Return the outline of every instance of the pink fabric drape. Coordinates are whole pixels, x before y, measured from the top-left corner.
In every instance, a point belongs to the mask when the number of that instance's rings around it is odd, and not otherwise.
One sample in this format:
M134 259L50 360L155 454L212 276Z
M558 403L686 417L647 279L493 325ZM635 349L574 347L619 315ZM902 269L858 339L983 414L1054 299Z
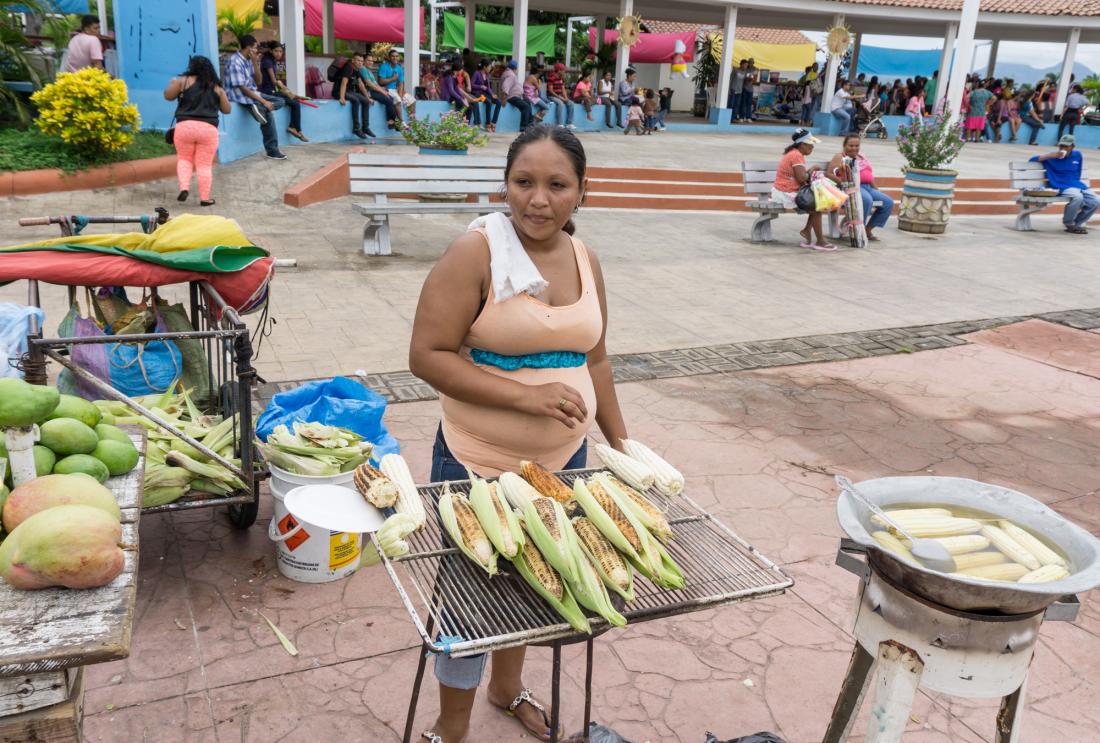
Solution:
M688 32L664 34L644 33L639 34L639 42L630 48L629 57L631 62L644 63L671 63L675 55L675 44L677 40L683 41L685 48L683 55L686 62L691 62L694 56L696 32ZM603 45L610 45L616 44L619 36L617 31L605 30ZM589 27L589 48L595 50L596 32L595 27Z
M334 3L334 36L339 39L360 41L404 43L404 9L400 7L389 8L362 6L345 3ZM305 0L305 34L317 36L322 36L322 0ZM425 37L423 7L419 12L419 38L422 43Z

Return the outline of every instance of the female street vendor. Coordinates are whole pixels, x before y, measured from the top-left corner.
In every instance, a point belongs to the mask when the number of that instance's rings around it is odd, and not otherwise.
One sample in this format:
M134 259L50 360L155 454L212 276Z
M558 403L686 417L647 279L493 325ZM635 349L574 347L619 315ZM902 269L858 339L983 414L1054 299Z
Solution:
M504 175L508 213L481 217L453 241L425 281L418 303L410 349L410 371L440 391L442 420L433 451L431 481L467 480L467 467L484 478L519 470L521 460L533 460L553 471L586 466L586 433L594 421L614 447L627 436L605 347L607 308L602 272L594 253L575 237L571 216L584 201L586 158L581 142L567 129L534 124L518 136L509 147ZM430 743L463 742L487 656L456 659L440 654L434 664L440 687L440 716L421 739ZM521 680L526 647L494 651L487 698L491 704L516 717L537 739L549 739L549 714Z

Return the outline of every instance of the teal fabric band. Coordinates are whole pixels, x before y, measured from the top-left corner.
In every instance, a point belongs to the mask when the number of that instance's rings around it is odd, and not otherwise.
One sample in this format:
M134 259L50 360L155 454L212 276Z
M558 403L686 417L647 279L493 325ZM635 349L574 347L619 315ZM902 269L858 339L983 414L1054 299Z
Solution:
M545 369L552 368L573 368L583 366L587 363L586 354L577 352L563 351L543 352L532 354L513 356L504 355L479 349L471 349L470 354L475 364L486 366L492 366L509 371L525 368Z

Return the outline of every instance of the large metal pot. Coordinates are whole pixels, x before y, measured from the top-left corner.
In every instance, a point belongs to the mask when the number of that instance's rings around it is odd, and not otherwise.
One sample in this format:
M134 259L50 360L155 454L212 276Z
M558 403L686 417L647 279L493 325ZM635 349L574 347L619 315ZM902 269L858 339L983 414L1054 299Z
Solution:
M1031 497L1007 488L962 478L940 477L893 477L868 480L858 484L859 491L883 508L908 504L969 508L1006 518L1041 536L1058 547L1070 560L1072 573L1064 580L1034 584L994 583L936 572L880 548L870 535L870 512L851 496L842 492L837 505L838 522L850 538L867 548L874 568L902 587L941 605L962 611L1008 614L1025 614L1041 611L1064 595L1087 591L1100 585L1100 540Z

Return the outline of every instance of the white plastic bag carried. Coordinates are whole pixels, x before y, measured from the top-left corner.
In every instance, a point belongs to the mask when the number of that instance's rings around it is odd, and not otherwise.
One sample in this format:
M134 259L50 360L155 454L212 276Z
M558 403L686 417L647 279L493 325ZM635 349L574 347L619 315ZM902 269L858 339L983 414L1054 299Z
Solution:
M0 303L0 377L17 377L22 378L23 374L12 365L27 351L27 335L30 331L32 318L37 319L38 327L43 327L45 314L41 309L12 303Z

